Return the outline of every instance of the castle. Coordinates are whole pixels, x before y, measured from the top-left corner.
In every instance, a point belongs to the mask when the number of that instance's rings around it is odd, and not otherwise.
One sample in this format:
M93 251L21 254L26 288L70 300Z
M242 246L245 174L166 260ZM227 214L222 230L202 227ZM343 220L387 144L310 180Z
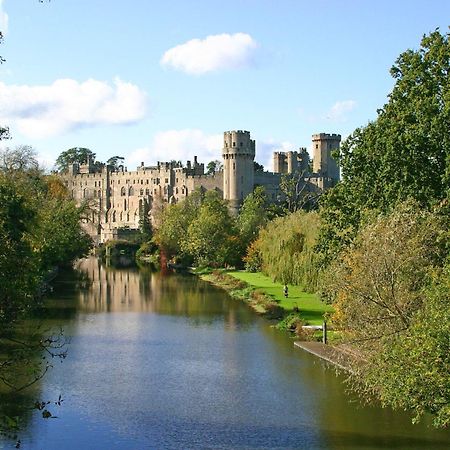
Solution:
M136 171L128 171L122 167L118 169L107 165L97 166L92 160L84 164L72 164L67 172L61 175L70 195L79 203L88 199L93 206L85 222L86 229L97 244L117 238L122 230L138 230L142 213L151 215L155 202L176 203L183 199L196 189L210 190L215 189L228 201L231 211L236 213L246 196L251 193L256 186L264 186L269 201L276 201L281 197L280 183L282 174L298 174L307 189L316 192L321 192L336 184L339 179L339 168L331 152L339 148L341 135L321 133L312 136L313 150L313 158L312 171L307 148L300 148L299 151L275 152L273 156L274 172L255 170L254 164L255 154L255 141L251 139L250 131L225 131L222 153L223 161L223 169L211 174L205 174L204 164L197 161L197 157L183 166L178 162L158 162L156 166L145 166L143 161Z

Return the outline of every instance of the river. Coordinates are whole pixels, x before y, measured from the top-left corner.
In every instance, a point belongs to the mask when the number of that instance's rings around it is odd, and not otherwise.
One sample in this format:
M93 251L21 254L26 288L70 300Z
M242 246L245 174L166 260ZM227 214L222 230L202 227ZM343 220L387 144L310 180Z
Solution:
M192 276L154 273L146 269L106 267L93 257L80 262L75 272L64 273L56 280L54 291L46 302L45 319L39 319L46 328L63 326L65 337L70 339L67 358L61 363L57 361L47 375L30 389L15 396L0 394L3 410L21 417L20 441L22 449L281 449L450 449L450 433L431 429L429 417L418 425L412 425L408 415L374 406L363 406L345 389L343 374L338 375L333 368L294 346L291 338L276 330L241 302L232 299L224 292ZM43 419L38 411L27 408L35 399L56 401L61 394L63 401L61 406L48 406L57 418ZM0 448L12 448L14 441L0 437Z

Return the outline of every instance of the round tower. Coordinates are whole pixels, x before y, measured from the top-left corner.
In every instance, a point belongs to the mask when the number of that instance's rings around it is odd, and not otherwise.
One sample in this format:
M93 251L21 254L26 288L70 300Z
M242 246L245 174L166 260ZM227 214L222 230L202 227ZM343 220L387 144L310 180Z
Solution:
M224 132L224 144L222 154L224 171L223 184L224 199L229 201L230 209L236 214L244 198L253 191L254 185L254 169L255 147L255 141L251 139L249 131L239 131L230 131Z

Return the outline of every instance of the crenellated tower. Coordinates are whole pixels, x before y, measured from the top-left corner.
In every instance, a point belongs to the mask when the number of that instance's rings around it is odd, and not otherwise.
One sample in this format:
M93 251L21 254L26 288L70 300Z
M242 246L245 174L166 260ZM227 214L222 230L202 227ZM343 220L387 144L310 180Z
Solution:
M332 152L340 148L341 135L335 134L320 133L312 135L313 153L313 173L330 180L331 185L336 184L340 178L339 168L337 162L332 156Z
M230 131L224 132L224 143L222 152L224 171L223 183L224 199L229 201L230 208L234 214L237 212L244 198L253 191L254 185L254 169L255 147L255 141L251 139L249 131L239 131Z

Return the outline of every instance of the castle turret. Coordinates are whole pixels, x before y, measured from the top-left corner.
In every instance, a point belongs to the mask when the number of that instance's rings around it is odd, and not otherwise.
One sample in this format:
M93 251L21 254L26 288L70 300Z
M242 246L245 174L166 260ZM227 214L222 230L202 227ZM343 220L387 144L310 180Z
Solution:
M321 133L312 135L313 153L313 172L322 177L330 179L333 184L337 183L340 177L339 172L339 168L336 160L332 156L332 152L340 148L341 135L337 134L331 134Z
M254 169L255 147L255 141L250 139L250 131L242 131L230 131L224 132L224 144L222 153L224 170L224 199L229 201L230 208L236 214L244 198L253 191L254 185Z

